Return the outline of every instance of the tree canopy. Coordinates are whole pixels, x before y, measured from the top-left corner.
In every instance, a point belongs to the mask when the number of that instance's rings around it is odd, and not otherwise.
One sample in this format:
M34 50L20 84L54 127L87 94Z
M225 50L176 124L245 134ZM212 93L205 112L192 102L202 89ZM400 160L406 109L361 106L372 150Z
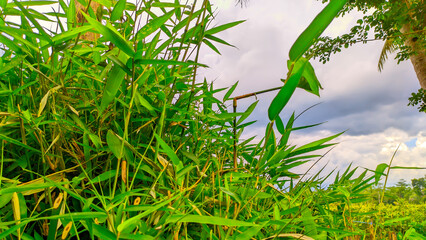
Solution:
M357 43L366 43L370 41L381 40L385 41L380 56L378 66L379 70L383 70L383 65L387 57L388 53L397 52L395 59L399 62L410 59L412 63L421 87L426 90L426 79L425 32L426 18L425 11L426 7L423 0L350 0L345 6L340 13L340 17L352 11L357 10L363 13L363 17L357 20L356 24L352 27L348 33L333 38L328 36L321 36L316 43L307 54L318 59L324 63L330 60L331 55L335 53L340 52L342 48L347 48ZM322 0L323 4L330 0Z

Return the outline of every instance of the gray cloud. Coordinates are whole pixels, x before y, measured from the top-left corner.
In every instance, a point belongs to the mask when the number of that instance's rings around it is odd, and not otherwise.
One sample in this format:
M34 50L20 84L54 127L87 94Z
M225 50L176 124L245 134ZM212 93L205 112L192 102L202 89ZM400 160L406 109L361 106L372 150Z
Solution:
M298 114L310 106L321 102L321 104L302 115L294 125L298 126L326 122L322 125L293 134L292 141L300 144L314 141L321 137L329 136L342 131L349 130L337 140L343 142L324 159L330 162L329 170L334 168L343 169L353 161L354 165L373 168L380 163L389 161L392 153L398 144L416 140L426 128L426 117L424 113L418 113L415 108L407 106L409 95L420 87L410 62L404 62L399 65L390 57L380 74L377 69L377 63L383 42L378 41L349 48L332 57L331 61L324 65L311 59L318 77L324 88L319 98L302 90L297 90L281 115L285 122L294 110ZM234 95L238 95L283 85L280 80L287 72L286 63L290 46L323 6L317 1L282 1L276 0L260 1L252 0L248 8L241 9L237 7L220 8L217 17L218 24L244 19L248 21L219 35L224 39L234 45L239 49L219 46L223 56L218 56L204 47L201 60L212 67L199 74L215 81L216 87L230 86L237 81L241 81ZM267 110L276 92L257 96L259 103L252 115L247 121L258 120L256 124L246 129L244 137L256 135L262 138L268 120ZM426 158L426 145L420 143L411 148L405 147L401 155L401 163L423 166ZM359 17L347 15L344 19L336 19L327 31L331 34L340 34ZM252 98L239 101L239 110L242 111L257 98ZM402 172L395 175L392 181L396 181L400 178L409 176ZM420 170L413 174L420 177L426 171ZM217 0L218 4L225 0Z

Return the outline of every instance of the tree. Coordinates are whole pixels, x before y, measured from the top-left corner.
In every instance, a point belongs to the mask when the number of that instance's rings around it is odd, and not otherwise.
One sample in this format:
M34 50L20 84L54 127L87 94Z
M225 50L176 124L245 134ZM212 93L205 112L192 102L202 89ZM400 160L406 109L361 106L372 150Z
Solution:
M411 182L414 191L418 196L422 196L421 197L425 195L426 183L426 176L421 178L416 179L412 179Z
M426 17L425 12L426 6L423 0L351 0L345 6L339 15L342 16L354 10L357 10L365 14L362 18L358 20L356 25L351 28L350 32L337 37L333 38L327 36L319 38L316 44L311 49L309 53L314 57L319 57L323 63L329 60L332 53L340 52L342 48L346 48L357 43L366 43L370 41L379 40L385 40L378 65L379 70L382 70L388 53L397 51L396 58L399 62L410 59L416 73L419 82L422 89L426 89L426 61L425 48L426 44L425 37L425 33ZM370 38L370 31L374 31L374 37ZM330 0L322 0L323 3Z
M417 93L412 93L412 95L409 99L409 101L410 101L408 105L415 106L419 105L418 106L417 109L418 107L419 112L425 112L426 114L426 90L424 89L419 89Z
M395 187L395 192L399 199L400 198L406 198L410 191L409 185L404 179L400 179L397 183Z

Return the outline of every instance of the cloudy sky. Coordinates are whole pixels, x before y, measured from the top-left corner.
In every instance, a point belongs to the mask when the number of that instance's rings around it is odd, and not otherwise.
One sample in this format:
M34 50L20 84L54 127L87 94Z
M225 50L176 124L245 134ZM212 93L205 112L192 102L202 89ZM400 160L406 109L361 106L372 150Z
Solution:
M380 163L388 163L397 147L401 144L392 165L426 167L426 114L417 112L416 108L407 106L409 95L420 87L410 62L405 62L398 65L392 57L387 61L382 72L378 73L377 64L383 41L377 41L343 50L340 54L332 56L331 61L324 65L314 60L310 60L324 89L319 98L302 90L297 90L282 114L284 122L294 110L298 114L314 104L321 103L302 115L296 122L297 126L325 122L321 126L292 134L291 142L298 145L310 142L339 132L346 131L337 141L341 143L328 154L313 171L317 170L328 162L327 170L344 169L350 164L373 169ZM290 1L278 0L251 0L246 8L235 7L235 2L227 0L213 0L217 10L216 25L239 20L247 20L243 24L219 34L219 36L238 48L220 46L221 56L206 48L203 49L200 61L211 67L200 73L200 78L205 77L214 82L215 87L227 87L239 80L239 84L234 95L239 95L283 85L280 80L287 74L286 64L289 49L298 36L323 7L321 1L311 0ZM276 92L258 96L260 101L250 120L258 120L257 124L246 129L244 137L256 135L262 138L268 121L267 110ZM354 24L360 15L355 13L335 20L323 34L334 36L344 33ZM391 170L389 183L394 184L401 178L408 180L424 176L426 170ZM242 110L257 99L252 98L239 101L239 109Z

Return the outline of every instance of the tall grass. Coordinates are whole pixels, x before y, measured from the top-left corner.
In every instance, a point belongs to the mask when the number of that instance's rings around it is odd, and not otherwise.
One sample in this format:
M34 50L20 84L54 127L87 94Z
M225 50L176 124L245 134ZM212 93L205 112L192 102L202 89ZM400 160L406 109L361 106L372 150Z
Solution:
M245 111L237 113L227 112L235 85L228 89L217 89L207 81L197 81L197 70L206 66L198 62L200 48L206 46L218 53L217 44L232 45L214 35L244 22L240 21L214 26L214 12L208 0L183 4L179 1L167 2L148 0L129 2L100 1L102 10L86 7L80 15L76 13L78 7L74 1L4 1L0 3L0 52L0 137L1 141L0 184L0 239L277 239L281 238L328 239L370 235L369 230L357 227L353 221L358 215L350 210L351 204L368 201L369 197L364 190L375 184L386 169L378 169L370 176L367 171L354 178L355 169L348 168L343 174L339 174L328 188L323 188L326 178L319 172L298 181L300 175L293 172L292 168L322 157L312 152L330 147L339 134L299 146L290 146L289 141L291 132L304 127L294 127L294 114L285 124L279 116L297 86L317 95L320 86L308 58L301 57L317 35L324 30L345 1L333 1L307 29L316 33L299 39L292 48L288 78L269 109L270 122L265 130L265 137L257 144L237 141L245 128L254 122L244 122L256 106L256 101ZM33 6L52 7L52 12L37 12ZM223 99L216 98L215 93L226 91ZM44 27L47 22L54 25L51 30ZM19 17L19 21L8 20L11 16ZM78 1L85 7L91 2Z

